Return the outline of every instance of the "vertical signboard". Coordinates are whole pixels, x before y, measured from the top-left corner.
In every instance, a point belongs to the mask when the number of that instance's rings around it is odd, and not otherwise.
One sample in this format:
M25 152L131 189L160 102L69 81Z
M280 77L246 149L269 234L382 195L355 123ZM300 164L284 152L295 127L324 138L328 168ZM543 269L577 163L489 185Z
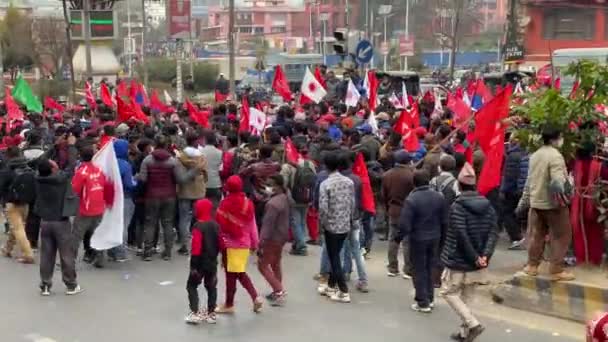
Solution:
M414 44L414 37L411 35L407 36L409 35L402 34L399 38L399 44L400 56L406 56L410 57L415 55Z
M191 5L191 0L168 0L168 10L169 30L169 34L171 38L189 38L190 27Z

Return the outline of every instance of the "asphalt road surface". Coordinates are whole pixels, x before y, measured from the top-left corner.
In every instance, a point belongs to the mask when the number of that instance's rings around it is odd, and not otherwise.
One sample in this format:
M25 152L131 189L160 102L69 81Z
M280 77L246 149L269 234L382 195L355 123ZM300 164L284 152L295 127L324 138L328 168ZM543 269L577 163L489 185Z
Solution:
M54 294L50 297L40 297L38 289L38 265L22 265L5 258L0 259L1 289L0 323L0 342L30 341L34 342L185 341L271 341L337 341L449 341L449 334L456 330L460 322L442 299L436 299L437 306L432 314L426 315L411 311L412 283L400 278L388 278L385 274L385 245L380 244L368 264L371 293L362 294L352 290L352 304L338 304L318 295L312 277L319 265L318 248L314 247L308 257L295 257L284 253L284 275L288 292L287 306L280 308L264 307L264 312L256 316L251 309L251 302L242 288L238 287L236 303L237 313L230 317L219 316L216 326L207 325L191 326L183 322L188 310L185 284L187 277L187 258L176 256L170 263L157 259L145 264L137 258L122 264L109 263L105 269L100 270L79 263L79 282L86 291L76 296L65 296L59 270L55 274ZM487 330L478 341L515 341L519 342L582 341L583 329L581 325L502 307L492 303L481 294L472 306ZM253 264L248 269L261 296L268 293L269 288ZM223 276L220 272L219 285L219 302L224 298ZM201 286L201 303L207 299Z

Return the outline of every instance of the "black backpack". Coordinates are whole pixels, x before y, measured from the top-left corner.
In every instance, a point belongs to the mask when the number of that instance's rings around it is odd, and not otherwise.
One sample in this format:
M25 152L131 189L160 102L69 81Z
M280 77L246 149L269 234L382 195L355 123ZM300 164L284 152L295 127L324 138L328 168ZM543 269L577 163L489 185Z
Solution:
M291 191L293 200L299 204L309 204L312 200L312 194L316 181L316 174L312 165L312 161L304 161L303 165L298 165L295 173L293 185Z
M14 169L12 173L12 180L9 186L6 200L11 203L28 204L33 204L36 196L36 190L35 173L33 169L28 166L27 167Z

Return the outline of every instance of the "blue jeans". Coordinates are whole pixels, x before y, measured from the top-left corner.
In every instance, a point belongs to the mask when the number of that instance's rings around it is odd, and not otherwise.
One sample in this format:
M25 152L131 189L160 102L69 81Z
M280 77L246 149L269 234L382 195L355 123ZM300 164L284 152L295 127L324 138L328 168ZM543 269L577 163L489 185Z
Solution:
M179 243L187 248L189 244L190 234L190 228L192 221L193 214L192 212L193 204L195 200L191 199L178 199L178 206L179 220L178 225L179 239Z
M373 226L374 224L375 218L372 214L367 212L363 212L361 222L362 226L360 239L362 247L364 247L367 251L371 250L373 240L374 232Z
M303 251L307 249L306 243L307 239L307 235L306 218L307 207L295 206L297 207L291 207L291 211L292 229L294 241L292 247L293 250L299 251Z
M361 252L361 246L359 238L360 234L359 229L354 229L349 232L343 248L344 271L347 275L352 272L352 261L353 257L357 268L358 278L360 282L367 282L368 280L365 263L363 256Z
M108 255L117 258L126 258L127 256L128 228L135 211L135 204L132 198L128 197L125 197L124 200L123 222L124 226L123 231L123 245L119 246L113 248L108 251Z

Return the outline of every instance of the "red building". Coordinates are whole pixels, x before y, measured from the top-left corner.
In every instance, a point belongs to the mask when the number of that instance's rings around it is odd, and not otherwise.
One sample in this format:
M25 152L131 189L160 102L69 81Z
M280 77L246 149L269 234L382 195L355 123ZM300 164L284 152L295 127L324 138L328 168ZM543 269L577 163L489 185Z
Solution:
M523 1L525 17L519 18L524 34L525 65L541 66L549 63L552 50L568 48L585 48L608 47L608 27L607 23L608 5L607 0L529 0Z

